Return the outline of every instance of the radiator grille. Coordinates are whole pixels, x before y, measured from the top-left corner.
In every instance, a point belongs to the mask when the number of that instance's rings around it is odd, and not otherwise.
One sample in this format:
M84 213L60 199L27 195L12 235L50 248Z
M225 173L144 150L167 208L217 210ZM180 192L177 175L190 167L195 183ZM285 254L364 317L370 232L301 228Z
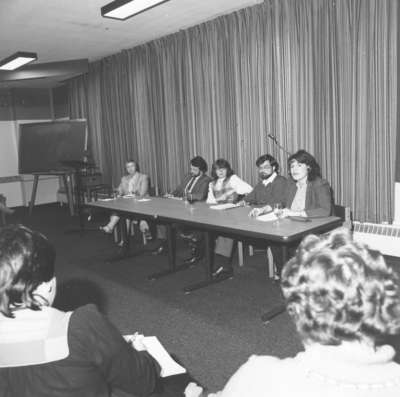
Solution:
M397 225L385 225L370 223L364 223L353 221L354 239L357 241L363 242L372 248L381 251L385 255L400 257L400 227Z

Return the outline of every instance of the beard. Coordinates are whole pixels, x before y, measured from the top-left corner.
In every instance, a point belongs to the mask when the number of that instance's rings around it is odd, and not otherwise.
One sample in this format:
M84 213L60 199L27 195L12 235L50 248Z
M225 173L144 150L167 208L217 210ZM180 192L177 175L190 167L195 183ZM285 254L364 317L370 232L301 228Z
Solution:
M268 174L264 173L259 173L259 176L261 180L265 180L269 178L272 174L273 173Z

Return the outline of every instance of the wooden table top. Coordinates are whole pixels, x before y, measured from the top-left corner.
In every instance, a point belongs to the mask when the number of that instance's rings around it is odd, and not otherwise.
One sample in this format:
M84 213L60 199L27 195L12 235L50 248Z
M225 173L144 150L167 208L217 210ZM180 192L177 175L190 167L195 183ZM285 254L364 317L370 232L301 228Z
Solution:
M277 223L272 221L265 222L249 217L250 207L239 207L227 210L219 210L211 209L209 205L204 202L197 202L191 205L181 200L156 197L152 197L147 201L143 201L122 197L108 201L97 201L86 204L90 207L101 208L127 215L143 216L148 219L152 218L159 222L179 222L200 229L212 230L218 232L265 239L282 242L288 242L298 240L307 234L323 232L341 226L342 222L340 218L333 216L321 218L310 218L311 222L302 222L284 218Z

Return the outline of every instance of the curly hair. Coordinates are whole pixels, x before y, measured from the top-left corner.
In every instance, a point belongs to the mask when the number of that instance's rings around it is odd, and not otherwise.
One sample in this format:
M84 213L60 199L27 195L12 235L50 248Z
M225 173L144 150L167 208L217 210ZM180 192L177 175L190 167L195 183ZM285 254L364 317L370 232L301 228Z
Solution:
M36 300L34 292L41 283L50 281L54 276L54 266L56 254L53 246L43 234L31 230L21 225L10 225L0 229L0 312L7 317L13 317L13 310L18 307L24 307L36 310L40 310L40 303Z
M384 336L400 333L400 299L398 279L391 269L387 266L379 251L371 250L366 245L353 241L350 232L342 227L324 236L309 235L302 241L294 257L285 265L282 275L282 287L286 302L288 312L293 319L304 342L315 342L326 345L339 345L343 341L361 341L373 344L381 342Z
M259 167L265 162L268 161L275 172L278 173L279 171L279 164L276 159L272 156L268 154L263 154L265 155L261 155L256 161L256 166Z
M195 167L200 168L198 169L204 173L207 172L208 168L207 162L200 156L196 156L190 160L190 164Z
M288 160L288 167L290 171L290 166L293 161L297 161L298 163L305 164L307 165L309 170L307 179L310 181L314 180L319 177L321 176L320 166L319 165L316 160L311 154L306 151L302 149L300 150L290 156Z

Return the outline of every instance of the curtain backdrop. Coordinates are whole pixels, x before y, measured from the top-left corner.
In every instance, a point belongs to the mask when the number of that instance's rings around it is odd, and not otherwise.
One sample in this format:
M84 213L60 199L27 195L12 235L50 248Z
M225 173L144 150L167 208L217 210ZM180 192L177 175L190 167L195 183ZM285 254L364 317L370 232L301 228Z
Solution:
M287 155L277 148L266 134L273 134L291 153L302 147L314 154L321 166L323 175L331 183L336 203L352 207L354 219L374 222L391 221L393 213L395 156L397 121L397 53L398 0L266 0L263 4L251 7L106 58L90 65L88 74L69 82L70 116L88 118L92 151L103 172L117 186L127 158L138 159L142 171L149 174L153 184L163 192L171 190L187 171L190 158L198 154L204 156L210 165L217 157L224 157L231 162L237 174L253 185L257 179L255 161L258 156L267 152L276 156L281 165L283 175L287 174Z

